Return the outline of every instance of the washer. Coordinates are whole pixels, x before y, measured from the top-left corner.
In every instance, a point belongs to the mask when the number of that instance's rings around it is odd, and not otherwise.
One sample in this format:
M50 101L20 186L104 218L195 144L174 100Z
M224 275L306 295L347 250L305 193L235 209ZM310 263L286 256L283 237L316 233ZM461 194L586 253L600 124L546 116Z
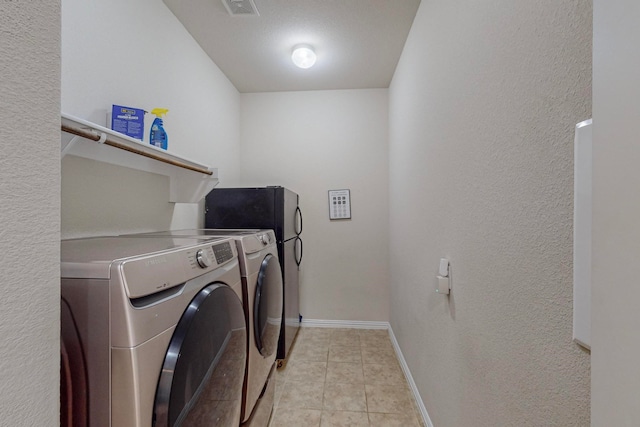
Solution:
M240 421L243 379L246 362L246 326L242 301L242 284L235 242L231 239L218 239L205 242L196 239L172 238L145 239L121 237L103 237L61 241L61 271L63 364L64 411L71 420L67 425L134 427L193 425L238 426ZM72 399L84 386L86 391L86 404Z
M270 230L189 229L139 234L134 236L143 237L157 237L194 238L206 240L224 237L236 240L241 273L243 280L243 300L245 304L245 312L249 329L247 347L247 365L241 419L246 426L267 426L273 407L275 383L273 376L280 330L282 326L283 294L282 273L279 264L277 246L274 232Z

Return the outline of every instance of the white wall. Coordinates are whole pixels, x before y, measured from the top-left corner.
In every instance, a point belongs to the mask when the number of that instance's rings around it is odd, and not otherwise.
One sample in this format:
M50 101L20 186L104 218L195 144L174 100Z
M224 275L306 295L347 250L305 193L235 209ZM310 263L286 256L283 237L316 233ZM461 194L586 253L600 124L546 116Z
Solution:
M390 89L390 155L391 323L434 426L584 426L589 424L589 354L572 342L572 267L573 135L575 123L591 117L591 2L587 0L546 0L531 2L496 1L488 2L435 0L421 3ZM433 292L439 257L448 257L452 262L453 289L449 298Z
M637 282L640 275L640 228L639 224L640 212L640 150L638 125L640 90L638 79L640 75L640 4L634 0L595 0L594 5L593 91L593 157L592 336L592 426L636 426L640 417L638 393L640 389L640 342L638 329L640 325L640 287Z
M163 3L157 0L124 1L97 1L64 0L62 11L62 111L102 125L106 124L106 114L113 104L142 108L149 111L157 106L170 109L165 121L170 151L218 168L221 184L236 185L239 180L239 96L238 92ZM157 176L83 160L65 158L63 162L63 196L62 229L64 237L166 229L170 227L194 227L202 225L202 206L198 204L168 204L168 181ZM147 131L153 118L149 113L145 118ZM154 180L153 189L147 193L149 183ZM127 206L135 203L143 209ZM144 136L148 143L148 130Z
M59 421L59 285L60 157L59 153L60 123L59 113L60 91L60 1L36 2L0 2L0 143L0 252L0 270L3 276L0 294L0 371L2 375L0 390L1 426L53 426Z
M281 185L298 192L304 219L303 224L304 257L302 265L300 292L300 310L305 319L388 321L388 169L387 165L388 107L388 90L370 90L319 91L241 94L241 151L243 184L248 186ZM329 221L328 213L328 192L332 189L351 189L352 220Z

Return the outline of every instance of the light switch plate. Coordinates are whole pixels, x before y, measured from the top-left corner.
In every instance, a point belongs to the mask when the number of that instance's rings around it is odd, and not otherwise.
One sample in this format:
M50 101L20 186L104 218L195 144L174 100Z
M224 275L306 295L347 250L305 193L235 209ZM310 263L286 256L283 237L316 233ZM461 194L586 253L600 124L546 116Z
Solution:
M450 278L448 277L437 276L436 291L436 292L440 294L447 295L450 293Z
M439 275L444 277L448 277L449 275L449 260L444 258L440 258L439 271Z

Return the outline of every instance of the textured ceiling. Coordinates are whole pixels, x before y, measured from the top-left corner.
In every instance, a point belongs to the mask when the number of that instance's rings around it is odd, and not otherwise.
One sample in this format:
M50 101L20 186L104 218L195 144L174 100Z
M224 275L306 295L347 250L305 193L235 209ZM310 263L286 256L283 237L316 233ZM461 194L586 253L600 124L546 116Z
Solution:
M372 88L385 88L389 85L419 4L421 0L254 0L260 16L230 16L221 0L165 0L163 1L241 93L256 92ZM301 42L315 47L318 58L315 66L305 70L295 67L290 58L292 47Z

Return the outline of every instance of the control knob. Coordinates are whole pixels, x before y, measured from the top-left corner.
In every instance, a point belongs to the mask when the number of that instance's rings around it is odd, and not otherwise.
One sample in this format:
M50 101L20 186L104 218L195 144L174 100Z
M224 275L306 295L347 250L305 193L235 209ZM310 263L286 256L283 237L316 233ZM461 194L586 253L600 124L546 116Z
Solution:
M201 249L196 252L196 260L198 264L201 268L206 268L212 265L212 261L211 259L205 250Z

